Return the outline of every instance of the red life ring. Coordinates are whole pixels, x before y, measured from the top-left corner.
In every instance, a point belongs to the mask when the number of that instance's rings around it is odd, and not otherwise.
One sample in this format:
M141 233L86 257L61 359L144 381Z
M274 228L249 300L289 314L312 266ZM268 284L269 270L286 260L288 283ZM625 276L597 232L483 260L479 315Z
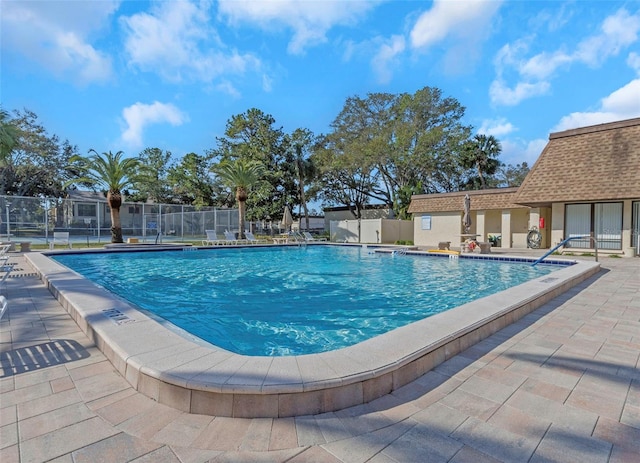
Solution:
M468 246L470 251L473 251L476 247L477 245L475 241L470 241Z

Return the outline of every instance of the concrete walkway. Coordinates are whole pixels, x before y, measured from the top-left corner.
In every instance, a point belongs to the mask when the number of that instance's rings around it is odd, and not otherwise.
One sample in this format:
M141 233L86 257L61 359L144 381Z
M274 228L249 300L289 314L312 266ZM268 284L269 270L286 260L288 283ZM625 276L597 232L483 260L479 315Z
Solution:
M17 262L16 269L3 291L10 299L10 308L0 324L0 462L237 462L520 462L640 462L640 258L627 259L601 258L603 271L540 309L434 369L416 381L372 403L324 415L279 419L237 419L187 414L152 401L129 386L36 277L20 254L14 253L10 261Z

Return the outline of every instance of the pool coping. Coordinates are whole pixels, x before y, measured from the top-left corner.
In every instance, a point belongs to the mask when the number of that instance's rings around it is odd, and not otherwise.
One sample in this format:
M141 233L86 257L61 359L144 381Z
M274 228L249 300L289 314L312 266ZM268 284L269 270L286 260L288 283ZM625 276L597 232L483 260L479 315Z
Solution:
M501 292L396 329L350 347L323 353L284 357L254 357L235 354L208 343L188 339L160 324L127 302L49 258L55 252L33 253L24 254L43 282L80 327L135 389L161 403L186 412L209 415L247 418L300 416L329 412L372 401L420 377L439 364L512 323L599 271L599 263L575 260L555 259L563 263L575 262L554 272ZM519 257L488 255L489 259L528 261L535 260ZM409 250L410 254L428 254Z

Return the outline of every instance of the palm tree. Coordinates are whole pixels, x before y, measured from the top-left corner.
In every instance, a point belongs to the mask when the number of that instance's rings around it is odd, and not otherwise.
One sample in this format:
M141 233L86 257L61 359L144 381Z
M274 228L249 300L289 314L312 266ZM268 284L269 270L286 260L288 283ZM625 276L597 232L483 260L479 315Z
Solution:
M234 161L225 160L212 169L226 185L235 190L235 197L238 203L239 219L239 234L238 239L244 239L244 226L246 211L246 202L248 198L248 192L251 186L257 183L265 171L263 165L257 162L244 159L238 159Z
M293 133L290 138L293 153L298 177L298 191L306 222L305 230L309 231L309 214L305 190L305 179L309 178L313 171L314 166L308 156L308 152L312 149L312 145L314 141L312 132L307 129L302 129L298 128Z
M122 202L122 190L133 184L136 171L140 161L136 158L123 158L124 153L120 151L114 154L110 151L99 154L91 148L91 155L87 157L76 155L69 160L80 169L81 176L73 180L72 183L82 183L107 189L107 201L109 205L111 218L111 243L123 243L123 238L120 217L120 209Z
M501 143L492 135L477 134L467 145L465 152L464 161L465 167L470 168L476 168L481 189L485 189L487 185L486 175L490 176L495 174L497 170L502 164L497 158L501 152Z

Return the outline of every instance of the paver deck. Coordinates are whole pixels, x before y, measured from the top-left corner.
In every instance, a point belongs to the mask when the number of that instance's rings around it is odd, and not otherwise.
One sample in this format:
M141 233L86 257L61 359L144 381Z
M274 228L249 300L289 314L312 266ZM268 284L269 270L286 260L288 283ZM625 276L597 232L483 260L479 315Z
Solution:
M0 324L0 459L1 463L54 461L59 462L375 462L531 462L552 461L581 462L640 462L640 259L601 257L602 271L544 306L440 365L417 380L371 403L320 415L285 418L242 419L189 414L158 403L135 391L80 329L32 271L20 253L14 253L10 261L17 262L15 273L5 285L11 307Z

